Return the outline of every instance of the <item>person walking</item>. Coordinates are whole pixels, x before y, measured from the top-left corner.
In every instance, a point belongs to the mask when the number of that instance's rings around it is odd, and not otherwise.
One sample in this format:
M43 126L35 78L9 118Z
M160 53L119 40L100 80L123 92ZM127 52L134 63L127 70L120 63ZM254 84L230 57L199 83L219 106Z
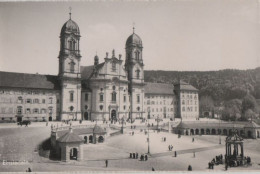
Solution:
M190 164L188 167L188 171L192 171L192 166Z
M152 166L152 171L156 171L155 170Z
M106 167L108 167L108 160L105 161Z

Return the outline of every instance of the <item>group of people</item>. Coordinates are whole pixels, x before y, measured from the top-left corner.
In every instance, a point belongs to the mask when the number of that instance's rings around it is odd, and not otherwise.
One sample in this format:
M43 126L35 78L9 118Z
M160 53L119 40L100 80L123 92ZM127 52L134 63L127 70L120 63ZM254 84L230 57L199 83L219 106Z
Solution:
M138 159L139 155L137 152L135 153L130 153L130 158L134 159ZM147 161L148 159L148 155L144 154L143 153L140 157L140 160L143 161Z
M162 137L162 141L165 142L166 142L166 137Z
M247 156L246 158L245 156L243 160L239 159L241 160L235 159L228 160L227 164L226 165L230 167L234 167L241 166L243 165L243 161L247 161L246 162L247 165L251 164L251 157Z
M210 169L214 169L214 165L224 164L223 163L223 155L221 154L212 159L212 161L208 163L208 168Z
M169 151L172 151L173 147L174 146L170 145L168 147Z

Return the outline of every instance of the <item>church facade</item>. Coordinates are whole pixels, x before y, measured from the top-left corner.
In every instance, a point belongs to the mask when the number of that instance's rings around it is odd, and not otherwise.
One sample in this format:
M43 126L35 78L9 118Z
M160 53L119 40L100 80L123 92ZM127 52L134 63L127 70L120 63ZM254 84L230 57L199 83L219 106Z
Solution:
M94 62L92 66L81 66L80 41L80 31L78 26L73 20L69 19L62 27L60 35L59 71L57 76L49 75L29 74L9 72L0 72L0 121L20 121L24 120L41 121L64 120L115 120L123 118L126 120L133 120L139 118L169 118L182 117L181 110L184 106L180 106L183 100L180 96L184 91L193 96L194 103L189 106L189 110L184 108L185 116L192 118L199 118L198 103L198 90L186 83L187 88L178 88L171 84L153 83L146 83L144 80L144 71L143 44L141 38L134 32L127 38L125 48L125 62L120 54L117 56L114 49L110 56L107 52L103 62L100 62L98 55L94 56Z

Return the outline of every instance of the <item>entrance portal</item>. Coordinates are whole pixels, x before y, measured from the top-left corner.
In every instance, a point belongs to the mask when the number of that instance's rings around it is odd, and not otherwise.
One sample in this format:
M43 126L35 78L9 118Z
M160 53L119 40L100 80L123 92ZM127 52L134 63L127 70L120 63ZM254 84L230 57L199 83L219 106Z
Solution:
M84 115L84 120L88 120L88 112L85 112Z
M111 120L116 120L116 110L112 110L111 113Z
M22 117L17 117L17 122L21 122L22 121Z

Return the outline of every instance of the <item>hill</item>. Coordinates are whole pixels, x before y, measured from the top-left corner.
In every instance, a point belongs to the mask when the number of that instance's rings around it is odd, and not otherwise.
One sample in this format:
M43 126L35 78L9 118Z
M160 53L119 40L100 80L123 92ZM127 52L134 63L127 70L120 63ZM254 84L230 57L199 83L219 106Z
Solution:
M172 83L176 83L180 79L181 79L189 83L198 89L199 89L199 93L200 97L205 96L211 96L215 103L215 104L233 99L242 99L248 92L252 95L257 99L260 99L260 67L254 69L244 70L228 69L216 71L162 71L158 70L158 71L149 70L145 71L145 81L148 82Z

